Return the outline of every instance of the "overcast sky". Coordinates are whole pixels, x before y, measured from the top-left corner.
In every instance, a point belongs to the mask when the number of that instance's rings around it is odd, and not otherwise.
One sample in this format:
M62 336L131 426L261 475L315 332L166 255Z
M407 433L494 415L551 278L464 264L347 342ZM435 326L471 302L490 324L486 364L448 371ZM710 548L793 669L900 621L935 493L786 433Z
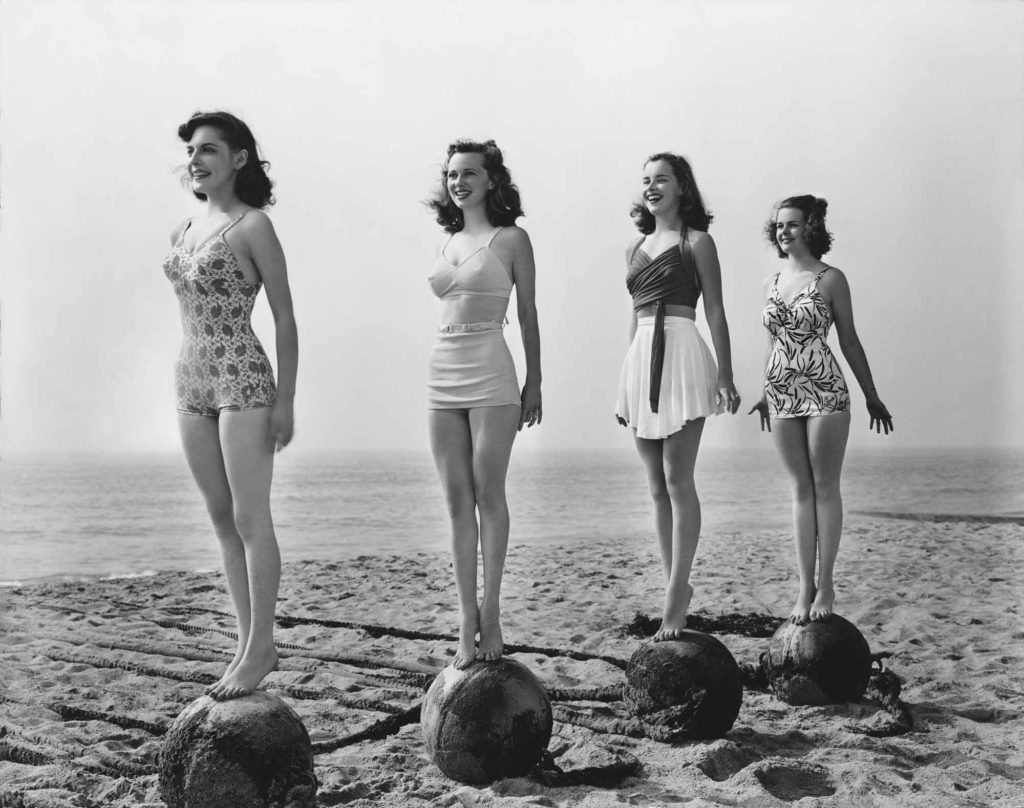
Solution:
M439 309L426 281L441 232L421 202L434 190L447 143L458 137L496 138L521 192L536 256L545 418L519 442L533 448L629 446L611 413L630 320L622 251L634 232L628 213L647 154L670 149L688 156L715 221L736 377L746 411L758 394L765 336L760 321L762 278L782 267L760 234L773 201L799 192L826 196L836 245L827 260L843 269L851 283L856 323L881 396L895 417L894 445L917 447L1024 445L1022 360L1024 295L1024 4L1009 2L690 2L645 0L488 3L470 2L35 2L0 2L0 277L2 425L5 452L166 450L178 447L172 367L181 339L177 302L161 268L172 227L200 209L172 172L185 159L175 129L196 109L226 108L249 122L271 167L278 203L270 211L287 256L300 337L296 449L426 449L425 369ZM705 446L767 445L754 415L714 418L705 430ZM849 370L855 410L852 447L878 445ZM268 351L273 349L272 319L261 296L254 321ZM523 351L514 318L506 333L520 369Z

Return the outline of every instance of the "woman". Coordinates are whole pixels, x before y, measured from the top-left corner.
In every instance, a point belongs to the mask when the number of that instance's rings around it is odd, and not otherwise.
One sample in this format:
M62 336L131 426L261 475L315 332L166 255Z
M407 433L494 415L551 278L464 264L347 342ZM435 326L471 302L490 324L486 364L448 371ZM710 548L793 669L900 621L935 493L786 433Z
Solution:
M833 241L825 223L827 200L808 195L787 198L778 204L766 228L767 238L787 264L782 270L766 279L762 320L769 333L763 395L749 412L758 411L762 430L768 429L790 477L800 592L788 619L797 625L831 616L835 597L833 575L843 522L840 476L850 425L850 398L842 372L827 344L828 330L834 321L842 351L864 393L870 418L869 429L892 431L892 418L875 389L868 363L854 326L850 290L844 273L822 262ZM819 572L815 582L816 558Z
M206 503L219 543L238 627L238 649L220 680L206 691L216 699L230 699L250 693L278 663L273 634L281 561L269 507L274 453L290 443L293 432L293 409L297 364L297 334L283 251L270 220L261 209L273 203L271 184L248 126L227 112L194 113L177 131L188 156L184 177L195 197L204 203L204 214L185 220L171 235L172 249L163 266L179 300L185 340L176 367L179 426L187 461ZM271 365L250 324L250 314L262 284L275 320L279 383L276 389Z
M535 266L528 234L514 223L523 214L519 194L496 143L461 140L450 145L439 191L429 203L443 229L450 235L439 250L429 282L441 302L441 325L430 357L428 391L430 443L447 502L451 526L453 564L460 611L459 645L452 664L462 670L477 660L494 661L503 653L499 600L509 529L505 482L512 444L518 430L542 422L540 346L535 297ZM526 379L520 391L512 358L501 331L513 285L526 360ZM483 555L484 595L477 603L477 543Z
M676 639L684 629L693 589L688 582L702 524L700 506L694 482L694 467L706 416L727 410L735 415L741 399L733 383L729 334L723 303L720 268L714 241L706 231L713 217L705 208L689 163L677 154L661 153L650 156L643 167L642 200L633 205L632 215L643 236L631 243L626 252L626 286L632 297L631 343L620 376L616 417L621 424L632 428L654 502L656 532L666 580L663 619L654 641ZM697 302L703 292L705 313L717 357L717 364L695 326Z

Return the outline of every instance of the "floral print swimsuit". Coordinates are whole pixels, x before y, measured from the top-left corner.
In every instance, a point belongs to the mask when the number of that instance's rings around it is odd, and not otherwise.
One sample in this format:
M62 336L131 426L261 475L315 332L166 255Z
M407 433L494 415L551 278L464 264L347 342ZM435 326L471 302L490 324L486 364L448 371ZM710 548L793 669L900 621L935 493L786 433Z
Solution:
M162 265L164 273L171 282L179 301L184 338L181 351L175 366L175 377L179 413L215 416L221 412L246 410L273 405L276 391L272 370L267 356L251 327L250 318L254 303L262 284L248 281L241 270L236 256L225 240L224 235L247 214L246 210L214 236L190 251L184 246L184 236L192 224L191 219Z
M818 289L819 280L830 267L826 267L787 305L778 292L779 273L775 277L771 291L762 312L762 322L771 334L772 346L766 371L765 390L771 418L787 418L824 415L850 410L850 399L843 373L826 342L833 315Z

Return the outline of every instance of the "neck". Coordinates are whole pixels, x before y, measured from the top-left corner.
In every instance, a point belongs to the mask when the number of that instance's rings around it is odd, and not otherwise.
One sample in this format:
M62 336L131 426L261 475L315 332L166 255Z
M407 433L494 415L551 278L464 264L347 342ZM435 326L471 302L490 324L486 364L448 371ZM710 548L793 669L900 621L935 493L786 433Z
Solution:
M655 228L652 235L657 236L666 233L678 233L682 231L684 224L683 220L680 214L676 210L673 214L660 216L655 216Z
M484 204L480 204L473 208L463 211L464 221L463 232L468 234L484 232L493 229L487 217Z
M211 192L207 194L207 198L205 204L208 215L224 214L236 208L241 204L233 189L228 189L215 189Z
M811 253L806 252L796 255L790 254L788 257L788 265L793 269L797 271L816 271L823 263Z

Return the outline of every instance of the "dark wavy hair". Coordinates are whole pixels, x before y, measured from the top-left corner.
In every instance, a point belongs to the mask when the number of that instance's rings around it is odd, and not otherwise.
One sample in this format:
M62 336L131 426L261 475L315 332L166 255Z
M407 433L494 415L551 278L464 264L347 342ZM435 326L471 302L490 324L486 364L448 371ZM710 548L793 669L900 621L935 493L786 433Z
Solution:
M827 229L825 220L828 205L827 200L810 195L801 195L786 198L774 206L772 216L765 224L765 233L770 244L774 246L780 258L787 258L786 254L779 246L776 234L776 224L779 211L784 208L798 209L803 213L806 227L805 239L812 254L819 259L830 250L833 242L833 236Z
M706 232L714 218L705 206L689 162L683 156L669 152L660 152L652 155L645 160L644 166L654 161L663 160L669 163L681 188L679 208L680 214L687 227ZM655 219L641 199L633 203L630 214L639 230L646 235L652 233L655 228Z
M440 186L434 196L425 203L436 213L436 220L447 233L455 234L464 228L464 214L453 201L448 191L447 180L448 165L453 155L459 153L477 153L483 155L483 166L494 187L488 190L485 202L485 209L488 220L494 226L512 226L519 217L524 216L518 188L513 184L509 170L504 163L502 153L493 139L483 142L461 139L448 145L446 159L441 172Z
M261 209L275 203L271 190L273 184L266 172L270 165L267 161L260 159L256 142L250 129L242 120L225 111L198 112L194 114L178 128L178 137L187 144L199 127L208 126L216 130L233 151L246 150L248 156L245 164L237 173L235 179L235 193L242 202L255 208ZM203 201L208 197L204 193L193 191L195 197ZM183 182L187 182L187 177L183 177Z

